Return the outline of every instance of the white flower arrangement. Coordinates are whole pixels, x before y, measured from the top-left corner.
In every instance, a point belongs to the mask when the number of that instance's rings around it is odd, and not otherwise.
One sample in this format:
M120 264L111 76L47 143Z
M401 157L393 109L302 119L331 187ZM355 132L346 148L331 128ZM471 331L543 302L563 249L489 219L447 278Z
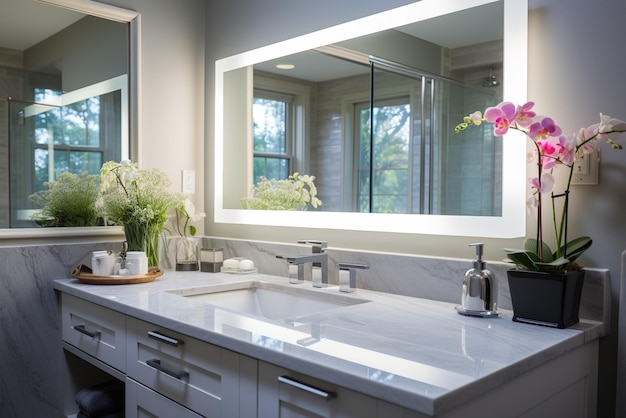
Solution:
M251 191L250 196L241 200L243 208L247 209L266 210L306 210L309 206L316 208L322 205L322 201L317 196L317 189L314 183L315 176L307 175L301 175L297 172L282 180L269 179L262 177L258 183Z
M180 193L176 193L169 190L171 183L166 174L157 169L139 169L136 164L127 159L119 163L111 161L104 163L100 172L100 189L96 206L100 214L104 217L108 224L123 225L131 222L165 224L169 210L178 206L182 199Z

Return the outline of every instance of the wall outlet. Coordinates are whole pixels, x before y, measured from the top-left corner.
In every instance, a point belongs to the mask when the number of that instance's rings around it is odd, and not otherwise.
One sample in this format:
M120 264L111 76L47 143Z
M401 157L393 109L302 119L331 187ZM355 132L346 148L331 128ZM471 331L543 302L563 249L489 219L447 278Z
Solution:
M182 193L189 194L195 194L195 170L182 170L181 185Z
M598 184L599 172L599 153L594 152L589 154L584 154L574 162L574 169L572 177L572 184L585 185L594 185Z

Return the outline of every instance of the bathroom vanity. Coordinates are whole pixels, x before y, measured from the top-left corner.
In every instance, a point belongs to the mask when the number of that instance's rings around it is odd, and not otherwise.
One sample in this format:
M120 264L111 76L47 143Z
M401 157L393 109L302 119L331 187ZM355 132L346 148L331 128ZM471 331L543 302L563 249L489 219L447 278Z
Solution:
M78 412L72 396L84 386L112 377L126 382L126 416L197 417L401 417L594 417L596 406L598 339L608 331L603 322L585 320L570 329L561 330L511 322L511 313L503 310L499 318L475 318L458 315L454 304L359 289L353 293L340 293L336 285L314 290L310 282L292 286L286 278L257 273L245 275L172 271L150 283L121 286L93 286L71 278L54 281L61 305L65 372L64 387L66 416Z

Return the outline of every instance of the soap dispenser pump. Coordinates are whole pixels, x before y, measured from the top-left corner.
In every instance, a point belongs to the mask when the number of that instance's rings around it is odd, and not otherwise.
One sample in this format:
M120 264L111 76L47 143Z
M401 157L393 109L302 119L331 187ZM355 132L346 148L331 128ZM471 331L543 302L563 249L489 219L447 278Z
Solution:
M476 247L476 259L473 264L473 268L469 269L464 276L462 286L462 298L461 305L457 307L457 311L461 314L469 316L482 317L495 317L499 316L497 309L497 300L498 292L496 279L491 271L487 269L485 263L482 259L484 243L474 243L468 245Z

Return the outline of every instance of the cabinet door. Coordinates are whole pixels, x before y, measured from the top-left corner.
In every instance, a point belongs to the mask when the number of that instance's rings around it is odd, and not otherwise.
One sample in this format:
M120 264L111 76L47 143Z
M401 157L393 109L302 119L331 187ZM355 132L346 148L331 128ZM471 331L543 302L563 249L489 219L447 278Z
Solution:
M126 365L126 358L125 354L126 344L125 315L115 311L70 295L62 293L62 336L63 340L86 353L121 371L125 371Z
M259 393L258 400L259 404L258 413L258 418L316 418L321 417L344 418L373 418L377 416L377 400L366 395L266 363L259 362Z
M125 386L126 397L125 418L170 418L174 417L179 418L201 418L201 416L186 408L164 397L158 393L138 383L131 379L127 378Z
M256 361L233 352L156 325L132 318L128 318L127 353L127 373L129 377L200 414L211 418L250 417L250 405L256 405L256 387L249 388L251 379L256 380ZM247 376L248 372L252 374L244 379L240 375Z

